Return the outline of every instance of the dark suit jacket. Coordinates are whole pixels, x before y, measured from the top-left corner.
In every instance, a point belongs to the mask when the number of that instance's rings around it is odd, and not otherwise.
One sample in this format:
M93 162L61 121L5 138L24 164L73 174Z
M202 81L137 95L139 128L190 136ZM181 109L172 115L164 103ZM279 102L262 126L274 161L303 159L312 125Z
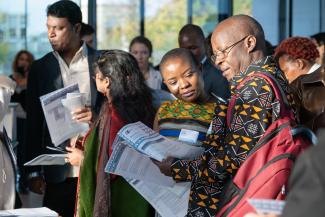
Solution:
M304 217L308 216L313 217L325 217L325 205L324 207L325 199L325 162L323 159L325 155L325 131L321 131L318 145L309 149L299 157L295 165L292 173L290 177L289 184L290 189L289 194L286 200L286 204L283 213L282 217Z
M222 74L220 70L219 70L213 65L211 63L207 58L202 65L203 78L204 82L204 88L206 93L212 96L211 92L212 92L216 95L224 99L228 99L230 96L230 88L229 84L227 80Z
M41 154L48 153L53 153L45 148L47 146L53 146L44 116L39 97L63 87L63 82L59 64L55 56L51 52L46 55L32 64L28 79L27 96L27 110L26 145L26 162ZM69 167L67 164L63 166L44 166L44 171L45 181L55 183L64 181ZM88 47L88 61L90 74L90 78L93 74L93 67L92 65L98 53L92 48ZM97 97L98 98L95 81L90 79L90 86L91 91L92 107L95 108L96 102L98 103ZM28 167L29 172L40 171L42 167Z

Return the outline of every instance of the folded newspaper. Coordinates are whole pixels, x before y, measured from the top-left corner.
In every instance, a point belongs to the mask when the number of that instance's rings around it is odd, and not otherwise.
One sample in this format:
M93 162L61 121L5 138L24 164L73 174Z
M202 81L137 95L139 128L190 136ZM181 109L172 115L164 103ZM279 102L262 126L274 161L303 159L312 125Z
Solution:
M23 165L26 166L37 166L44 165L42 166L49 165L62 165L66 164L65 159L67 156L67 154L42 154L44 155L40 155L30 161L27 162Z
M285 205L285 201L268 199L248 199L249 204L254 207L255 211L260 214L270 214L281 215Z
M173 179L162 174L159 169L151 160L151 158L160 161L170 156L183 159L192 159L202 154L204 148L191 145L177 141L171 140L159 134L140 122L136 122L125 126L119 131L113 144L113 152L105 169L106 172L122 176L157 210L162 217L170 217L168 216L184 217L187 212L191 182L180 183L176 183Z
M72 118L69 110L69 106L75 107L75 105L71 105L72 101L74 104L76 100L71 100L67 101L67 95L78 94L80 95L79 90L78 84L75 84L68 86L42 96L40 98L45 118L49 131L52 142L56 146L58 146L65 141L75 136L88 130L89 127L87 123L83 123L75 122Z
M58 213L45 207L40 207L42 208L25 208L19 209L5 210L1 210L0 212L0 216L3 217L58 217Z

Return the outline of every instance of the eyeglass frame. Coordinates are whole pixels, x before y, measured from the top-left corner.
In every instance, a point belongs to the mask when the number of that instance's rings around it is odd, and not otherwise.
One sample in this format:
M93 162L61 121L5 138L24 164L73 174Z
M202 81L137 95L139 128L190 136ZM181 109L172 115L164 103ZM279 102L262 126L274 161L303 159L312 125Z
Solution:
M213 63L215 63L216 60L221 58L222 59L226 58L232 49L241 42L245 40L249 35L247 35L238 41L228 46L222 50L218 51L217 52L212 54L210 58ZM218 57L218 56L222 56L223 57ZM225 51L229 50L228 51L228 52Z

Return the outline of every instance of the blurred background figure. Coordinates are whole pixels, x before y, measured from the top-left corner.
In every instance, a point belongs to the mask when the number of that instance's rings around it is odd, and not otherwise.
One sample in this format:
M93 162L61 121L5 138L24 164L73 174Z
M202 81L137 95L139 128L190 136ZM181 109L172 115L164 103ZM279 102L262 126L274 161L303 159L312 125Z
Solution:
M268 56L270 56L274 54L274 51L276 46L273 46L270 41L265 40L266 51Z
M220 97L227 100L230 96L230 91L228 82L221 72L216 68L212 62L207 59L212 55L206 56L206 49L208 46L208 53L212 51L211 42L206 43L203 31L199 26L191 24L186 24L188 25L183 26L179 32L178 39L178 43L180 48L184 48L189 50L200 64L201 69L204 82L204 88L206 93L212 96L216 96Z
M162 82L162 78L160 72L154 69L149 60L152 55L153 50L151 41L147 38L143 36L136 36L138 37L133 38L130 44L129 49L130 53L134 56L142 73L146 83L149 88L154 89L161 89Z
M316 60L319 56L316 46L310 39L302 37L291 37L281 42L275 51L275 56L278 61L280 67L286 76L293 91L298 110L298 114L301 124L304 124L315 132L320 128L325 127L325 116L324 112L325 104L325 73L323 67L316 63Z
M80 35L82 40L89 46L93 48L95 48L95 32L94 28L90 25L85 23L82 23L81 26Z
M324 56L325 48L325 32L322 32L315 34L310 37L317 47L320 56L316 59L316 62L321 65L324 65L325 61L325 54Z
M27 85L28 75L31 65L34 60L34 56L30 52L26 50L20 50L16 55L12 64L12 74L10 77L15 81L17 85L14 93L11 98L11 102L19 103L16 108L17 126L16 131L17 129L17 140L18 144L17 149L17 158L19 170L19 189L18 187L20 193L27 193L28 187L26 170L23 164L25 162L24 155L26 149L25 144L25 135L26 113L26 91Z
M16 178L15 177L16 172L15 170L16 166L13 152L9 143L8 145L8 140L4 137L1 128L0 137L0 152L2 153L0 161L1 176L0 189L0 210L11 209L15 207L16 196L15 185ZM13 94L16 86L15 82L6 76L0 75L0 122L2 122L5 115L8 109L8 103L9 105L11 95Z
M12 64L12 74L10 77L16 82L17 86L15 92L19 94L21 92L26 89L27 83L28 73L31 65L34 60L34 57L29 51L25 50L20 50L16 55ZM25 100L23 103L21 99L21 104L24 108L25 106ZM17 96L13 95L12 100L14 100Z

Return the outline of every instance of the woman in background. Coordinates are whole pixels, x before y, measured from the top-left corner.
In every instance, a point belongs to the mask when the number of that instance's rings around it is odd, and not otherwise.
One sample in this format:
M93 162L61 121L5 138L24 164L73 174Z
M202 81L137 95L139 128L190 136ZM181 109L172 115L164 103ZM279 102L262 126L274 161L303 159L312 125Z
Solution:
M85 138L84 147L84 157L81 163L81 167L79 179L77 207L76 211L78 217L97 217L110 216L127 217L131 216L138 217L143 217L150 216L151 212L151 208L148 202L131 187L122 177L110 175L105 173L104 169L112 152L112 145L118 131L125 125L134 122L140 121L152 128L154 113L151 96L149 88L145 85L143 77L135 59L132 55L126 52L118 50L111 50L103 53L95 64L95 75L97 90L107 97L107 102L103 104L98 120L91 129Z
M150 88L155 89L161 89L162 79L160 72L156 70L150 65L149 60L152 54L152 44L149 39L143 36L136 36L131 42L129 48L130 53L136 58L139 67L142 73L146 83Z
M18 189L20 193L27 193L27 179L26 170L24 166L23 167L23 162L25 162L24 155L26 147L25 146L25 132L26 110L26 93L28 74L29 70L34 59L33 55L29 51L25 50L20 50L16 55L12 64L12 74L10 77L16 82L16 86L15 91L11 98L11 102L20 103L16 109L17 121L17 139L18 143L17 154L17 158L19 169L19 187Z

